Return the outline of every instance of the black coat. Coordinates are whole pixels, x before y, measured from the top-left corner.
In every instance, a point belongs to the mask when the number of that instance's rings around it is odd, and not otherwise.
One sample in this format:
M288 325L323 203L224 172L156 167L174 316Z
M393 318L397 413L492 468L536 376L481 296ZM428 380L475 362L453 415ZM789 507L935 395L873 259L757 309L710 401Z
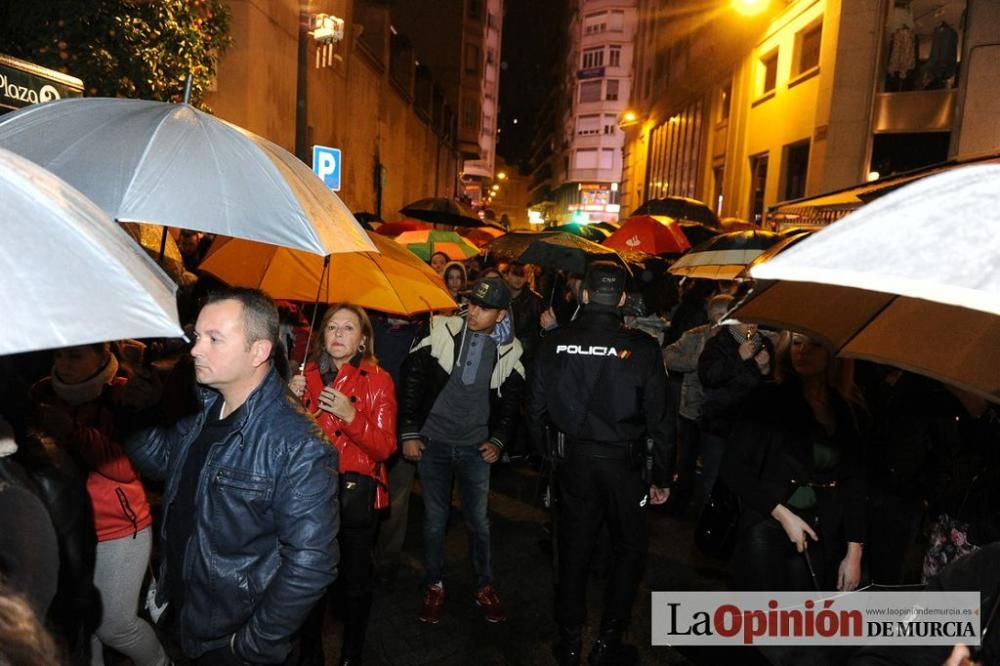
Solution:
M420 438L420 431L437 399L450 377L434 354L433 345L421 343L403 362L401 382L399 386L398 425L400 442ZM520 371L513 369L502 381L499 387L490 391L490 441L503 449L510 440L516 429L525 390L525 380ZM435 333L432 326L431 338L435 335L451 335L452 358L445 359L449 368L453 369L460 346L459 340L463 329L455 316L437 326L453 327L442 329L444 333ZM495 363L505 360L508 354L515 354L515 359L519 357L522 348L516 341L512 344L499 346Z
M837 482L834 489L817 489L818 508L824 534L833 535L842 531L847 541L864 543L866 534L866 506L867 487L862 459L862 436L848 405L831 390L830 396L836 420L836 430L828 442L839 452L839 461L827 471L817 471L813 459L812 440L819 427L796 381L766 385L744 402L742 411L734 420L720 472L721 478L740 499L744 510L743 525L748 527L761 520L770 519L770 514L776 505L786 503L797 487L793 481L823 484Z
M529 425L536 443L544 440L544 427L549 423L571 439L614 443L643 441L647 436L654 441L652 484L666 488L671 486L675 444L668 431L667 380L660 349L656 341L645 333L624 327L617 308L589 304L575 321L544 338L535 360L528 406Z
M732 416L746 397L766 379L753 357L743 361L739 354L739 342L724 328L709 338L698 361L698 374L704 390L704 397L700 424L706 431L725 436L729 432ZM765 336L761 336L763 349L770 355L772 368L774 360L774 344Z
M512 299L510 309L517 339L521 342L524 352L524 359L526 363L530 362L533 358L540 339L540 316L543 309L543 301L541 296L526 286L517 297Z

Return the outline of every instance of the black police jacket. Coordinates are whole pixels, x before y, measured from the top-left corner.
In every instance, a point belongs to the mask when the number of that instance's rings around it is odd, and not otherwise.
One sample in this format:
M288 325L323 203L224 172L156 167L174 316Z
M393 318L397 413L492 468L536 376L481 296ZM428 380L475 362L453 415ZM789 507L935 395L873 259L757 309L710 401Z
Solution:
M590 303L575 321L544 338L537 353L528 404L529 425L536 442L542 441L545 426L550 423L570 439L617 444L643 441L648 437L653 440L653 485L669 489L672 479L675 444L668 436L667 379L660 349L655 339L642 332L624 327L617 308Z
M291 639L335 577L339 556L338 456L335 449L272 367L263 382L250 394L226 440L212 445L199 480L197 512L181 572L167 570L165 557L159 571L158 603L165 603L171 576L184 576L187 593L179 618L181 646L186 655L195 656L230 645L241 658L252 663L283 663L291 649ZM199 437L217 393L205 388L200 390L201 410L168 428L150 428L130 436L125 449L135 467L145 475L165 481L163 523L166 527L190 446Z

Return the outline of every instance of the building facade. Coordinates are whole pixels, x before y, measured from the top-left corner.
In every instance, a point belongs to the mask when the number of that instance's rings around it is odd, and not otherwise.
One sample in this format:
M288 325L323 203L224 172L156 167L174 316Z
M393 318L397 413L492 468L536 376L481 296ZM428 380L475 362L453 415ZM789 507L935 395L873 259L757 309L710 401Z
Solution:
M987 98L1000 73L1000 60L988 34L997 34L1000 9L988 0L771 0L768 11L754 17L739 15L728 2L706 9L704 3L640 0L634 71L636 81L628 114L621 119L627 135L621 205L627 213L649 198L678 194L706 201L721 215L760 222L774 204L835 190L975 152L1000 148L997 123L988 121L985 113L998 111L997 102Z
M398 219L398 210L413 200L431 196L456 197L464 194L459 176L465 161L482 157L481 129L488 19L484 0L441 0L416 3L385 0L276 0L264 4L250 0L230 0L233 46L220 58L216 88L207 101L217 115L270 139L310 163L312 145L326 145L342 149L342 188L338 194L352 210L373 212L388 220ZM343 37L326 51L310 32L310 20L323 14L343 21ZM433 20L450 20L453 24L446 30ZM463 119L471 113L472 124Z
M544 128L536 140L532 157L536 212L550 223L616 221L619 214L619 186L623 169L622 152L625 136L619 126L618 119L627 106L632 88L632 65L637 16L635 0L574 0L569 3L568 30L565 42L565 56L556 77L558 91L546 103L540 123Z

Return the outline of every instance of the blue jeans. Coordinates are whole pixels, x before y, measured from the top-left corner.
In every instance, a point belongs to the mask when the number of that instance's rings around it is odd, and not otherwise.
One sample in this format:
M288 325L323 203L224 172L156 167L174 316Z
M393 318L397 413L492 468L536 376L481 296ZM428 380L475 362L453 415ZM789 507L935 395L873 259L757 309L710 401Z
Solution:
M451 502L452 480L457 476L461 490L464 521L469 534L471 559L478 578L479 588L493 582L493 573L491 561L490 530L487 512L490 476L490 465L483 460L477 446L454 446L447 443L428 441L418 465L425 511L424 528L424 554L427 583L432 584L443 581L444 559L444 545Z

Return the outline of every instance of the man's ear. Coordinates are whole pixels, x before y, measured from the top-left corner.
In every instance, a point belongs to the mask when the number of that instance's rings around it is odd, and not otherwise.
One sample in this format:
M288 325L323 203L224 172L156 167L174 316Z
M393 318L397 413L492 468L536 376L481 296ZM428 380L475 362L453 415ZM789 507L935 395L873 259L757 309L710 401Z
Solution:
M627 296L628 295L624 292L623 292L619 300L618 305L619 308L624 306L626 302Z
M583 305L588 305L590 300L589 291L584 287L581 291L581 299Z
M257 368L270 360L273 348L273 343L269 340L262 339L254 342L251 346L251 360L254 368Z

